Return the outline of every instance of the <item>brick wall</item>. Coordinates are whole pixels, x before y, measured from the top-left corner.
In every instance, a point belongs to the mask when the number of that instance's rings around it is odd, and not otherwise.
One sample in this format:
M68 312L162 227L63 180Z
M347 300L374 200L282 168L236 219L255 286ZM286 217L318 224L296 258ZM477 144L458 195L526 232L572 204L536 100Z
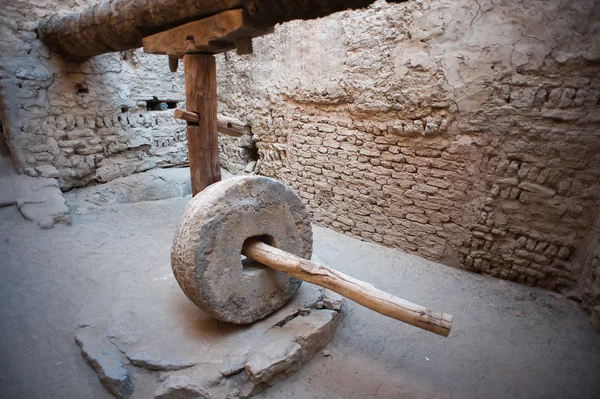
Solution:
M288 24L278 28L275 35L258 40L254 56L220 59L219 97L227 111L251 122L261 164L260 173L277 178L291 185L310 207L314 221L355 237L412 252L433 260L517 282L560 290L576 297L577 281L588 266L576 260L592 230L600 199L600 53L589 24L598 10L586 4L505 1L499 5L490 3L425 1L396 5L377 3L367 12L343 13L323 20ZM546 29L550 20L554 37Z
M185 124L174 120L171 111L164 111L154 105L180 106L185 98L182 73L170 74L166 57L144 55L140 50L102 55L80 64L65 61L51 53L37 38L35 29L40 18L53 13L75 11L93 1L35 1L3 4L0 8L0 40L2 48L0 55L0 114L13 161L18 171L34 175L36 166L51 165L59 169L61 189L65 190L95 181L102 182L162 165L187 162Z

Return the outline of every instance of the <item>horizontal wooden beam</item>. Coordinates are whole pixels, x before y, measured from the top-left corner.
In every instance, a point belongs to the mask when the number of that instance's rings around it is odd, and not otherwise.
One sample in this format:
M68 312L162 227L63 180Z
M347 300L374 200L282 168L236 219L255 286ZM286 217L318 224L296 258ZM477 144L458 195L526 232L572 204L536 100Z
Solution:
M184 120L188 122L195 123L199 123L200 119L200 115L194 112L192 112L180 109L176 109L174 113L174 117L178 119Z
M217 128L219 132L228 135L235 137L239 137L251 133L251 129L249 125L242 122L236 119L231 117L227 117L219 114L217 117Z
M235 9L244 9L248 16L265 26L274 26L279 23L297 19L316 19L339 11L367 7L375 0L103 0L75 13L53 15L41 21L38 25L38 36L56 53L68 59L81 61L100 54L142 47L142 38L182 25L189 22L206 18L224 11Z
M246 134L250 134L251 130L250 126L232 117L227 117L219 114L217 117L217 128L218 132L235 137L240 137ZM193 123L200 123L201 116L197 113L188 111L181 109L176 109L173 117Z
M240 38L249 39L267 34L273 31L272 27L260 25L247 16L242 9L226 11L210 17L188 23L172 29L146 37L142 41L144 52L152 54L168 54L170 58L182 58L184 54L197 53L220 53L234 49L238 46L238 40L242 46L241 51L248 54L247 41Z

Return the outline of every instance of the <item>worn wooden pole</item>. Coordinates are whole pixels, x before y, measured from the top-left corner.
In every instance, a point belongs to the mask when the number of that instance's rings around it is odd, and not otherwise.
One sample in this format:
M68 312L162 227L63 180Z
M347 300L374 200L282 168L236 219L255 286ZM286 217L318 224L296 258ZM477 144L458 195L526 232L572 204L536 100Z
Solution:
M186 110L201 115L198 123L188 122L187 131L188 149L192 187L192 193L195 195L211 184L221 180L218 145L217 122L216 65L214 56L210 54L185 54L184 59L184 66L186 97Z
M231 9L241 9L256 21L269 26L296 19L313 19L325 16L338 11L366 7L375 0L102 0L73 13L52 15L39 23L37 31L40 39L59 55L72 60L81 61L103 53L127 50L141 47L143 38L181 25L191 21L202 19Z
M257 239L249 239L244 243L242 254L263 264L297 278L330 289L370 309L382 314L445 337L449 334L452 326L453 316L449 314L441 312L418 305L379 290L370 284L351 277L325 266L299 257L271 246Z

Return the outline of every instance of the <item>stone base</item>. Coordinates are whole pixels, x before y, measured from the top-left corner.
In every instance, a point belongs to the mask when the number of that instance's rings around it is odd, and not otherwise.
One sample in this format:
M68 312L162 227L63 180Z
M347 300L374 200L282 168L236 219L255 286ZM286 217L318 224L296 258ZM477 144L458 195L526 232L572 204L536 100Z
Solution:
M233 325L218 321L200 310L184 296L173 277L169 276L168 286L157 297L128 300L116 305L109 321L82 324L77 328L76 341L81 348L83 355L108 391L119 398L249 398L298 370L331 340L339 317L342 301L340 296L324 289L305 283L290 302L271 316L250 325Z

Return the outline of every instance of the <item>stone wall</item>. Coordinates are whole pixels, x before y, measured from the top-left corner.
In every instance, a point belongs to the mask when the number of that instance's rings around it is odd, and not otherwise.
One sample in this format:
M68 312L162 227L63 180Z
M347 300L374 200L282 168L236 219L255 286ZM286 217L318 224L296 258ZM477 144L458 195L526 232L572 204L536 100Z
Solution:
M315 221L353 236L409 251L443 263L519 282L574 293L585 263L576 261L597 217L600 200L600 53L596 23L600 18L600 1L501 1L461 1L417 1L393 6L379 1L367 11L347 12L318 21L296 22L277 27L276 34L256 41L254 56L221 58L218 64L220 99L227 112L251 123L261 165L260 172L290 184L309 205Z
M233 138L230 136L219 134L219 151L221 167L234 174L247 173L258 173L259 169L256 169L256 164L258 160L258 152L254 141L251 134L247 133L240 138Z
M55 166L60 172L60 182L62 190L96 181L102 182L162 165L178 164L187 161L185 133L185 124L172 119L172 111L163 111L160 107L174 107L184 100L182 73L170 74L165 57L146 55L139 50L103 55L81 64L67 62L52 54L36 37L35 28L40 19L49 14L73 11L92 2L68 0L52 1L10 1L4 1L0 9L0 95L3 105L1 116L14 163L20 172L35 174L34 167L45 164Z

